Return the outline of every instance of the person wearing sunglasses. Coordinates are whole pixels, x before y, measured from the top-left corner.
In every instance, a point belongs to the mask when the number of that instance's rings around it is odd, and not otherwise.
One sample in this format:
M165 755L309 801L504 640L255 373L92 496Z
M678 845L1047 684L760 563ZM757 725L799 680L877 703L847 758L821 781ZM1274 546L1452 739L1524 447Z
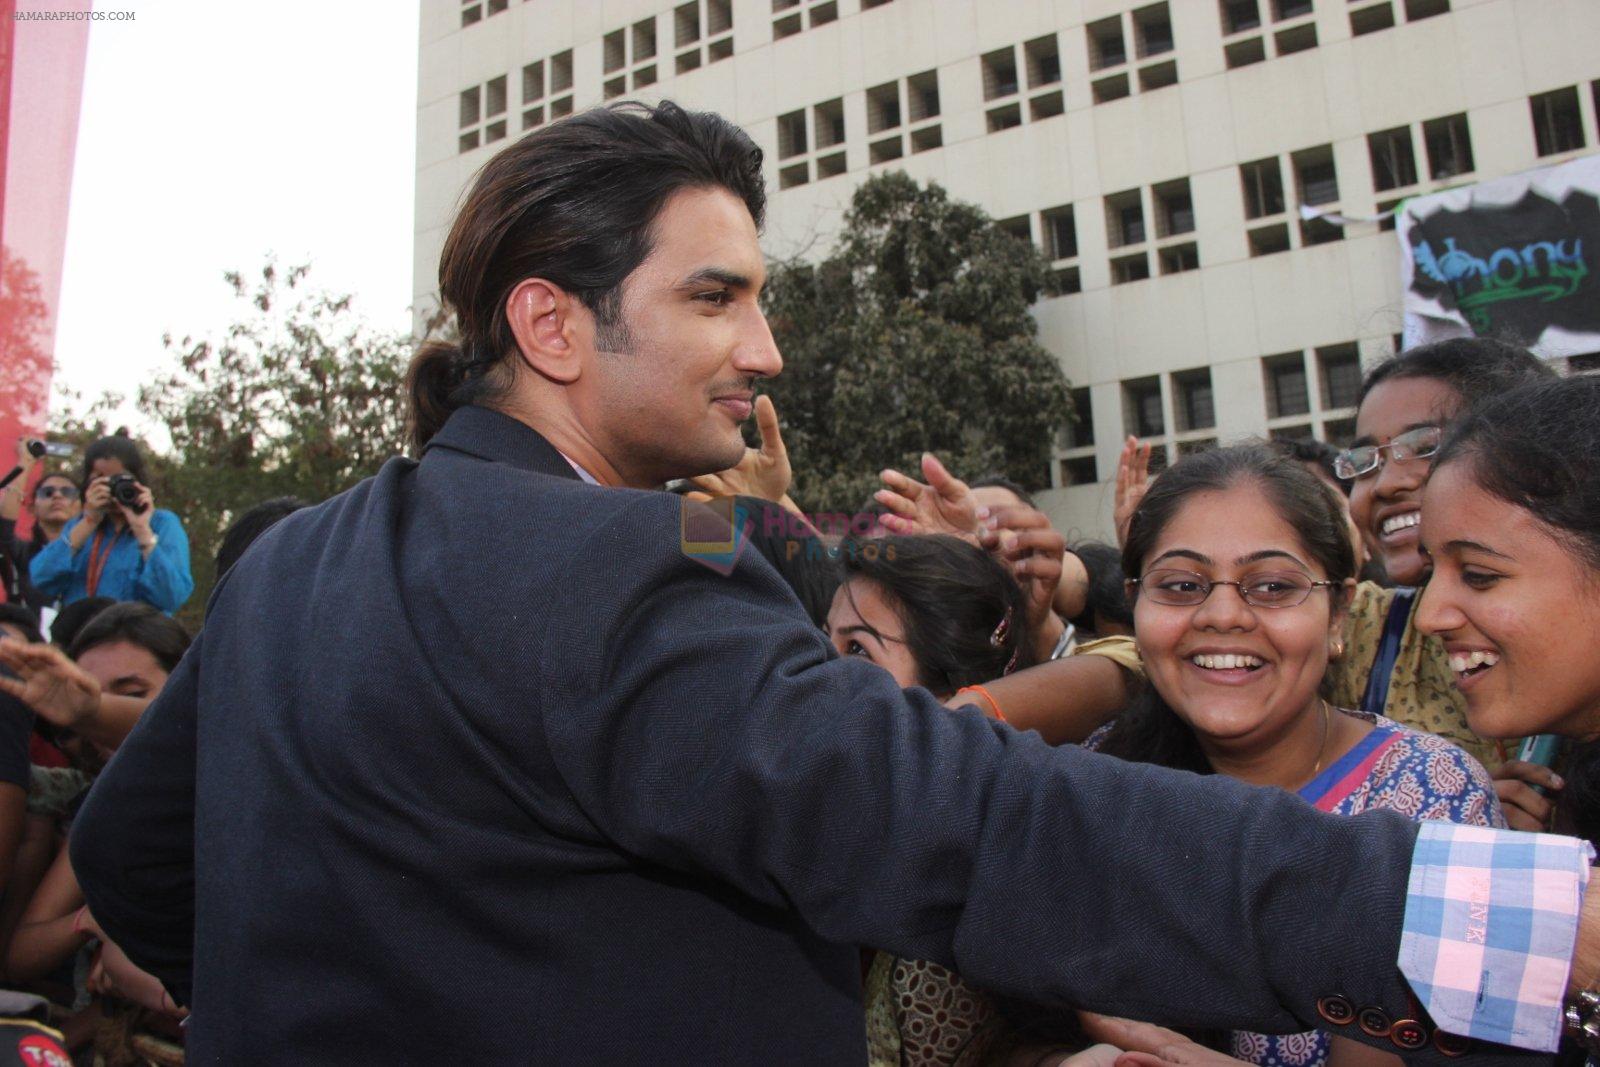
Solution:
M1378 715L1334 707L1319 692L1329 661L1341 654L1346 607L1355 586L1355 555L1333 490L1298 462L1263 445L1243 445L1187 456L1156 481L1133 514L1123 558L1148 683L1121 717L1089 738L1085 746L1122 758L1283 788L1326 812L1345 815L1386 808L1410 817L1498 827L1505 824L1489 776L1468 754L1441 738L1410 729ZM1319 1032L1277 1036L1239 1031L1232 1035L1231 1055L1258 1064L1400 1065L1398 1057Z
M22 436L16 444L17 465L26 472L0 491L0 565L3 575L7 601L25 604L37 613L52 603L52 599L37 589L30 580L29 566L34 556L58 536L69 522L77 517L81 510L80 492L69 475L58 472L44 473L28 496L24 487L42 461L28 450L28 439ZM25 504L33 512L34 522L31 536L26 540L16 537L16 523Z

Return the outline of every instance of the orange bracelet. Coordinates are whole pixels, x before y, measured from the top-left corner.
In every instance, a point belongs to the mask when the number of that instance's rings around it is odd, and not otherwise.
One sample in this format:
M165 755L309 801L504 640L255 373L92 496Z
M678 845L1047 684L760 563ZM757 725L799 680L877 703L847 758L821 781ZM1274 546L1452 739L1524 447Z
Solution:
M971 685L958 689L957 693L976 692L988 703L992 713L992 717L1003 723L1007 722L998 703L984 685Z

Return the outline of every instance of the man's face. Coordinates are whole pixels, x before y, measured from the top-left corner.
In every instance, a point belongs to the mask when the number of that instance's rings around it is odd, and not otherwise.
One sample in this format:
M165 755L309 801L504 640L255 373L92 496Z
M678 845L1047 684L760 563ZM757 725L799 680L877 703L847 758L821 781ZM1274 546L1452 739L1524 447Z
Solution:
M671 196L652 225L653 251L622 285L620 327L598 333L623 351L599 351L584 373L591 383L580 401L605 453L630 486L653 486L670 479L724 470L738 463L745 451L739 425L751 415L756 380L778 374L783 364L757 299L766 277L754 222L742 201L724 189L685 189Z

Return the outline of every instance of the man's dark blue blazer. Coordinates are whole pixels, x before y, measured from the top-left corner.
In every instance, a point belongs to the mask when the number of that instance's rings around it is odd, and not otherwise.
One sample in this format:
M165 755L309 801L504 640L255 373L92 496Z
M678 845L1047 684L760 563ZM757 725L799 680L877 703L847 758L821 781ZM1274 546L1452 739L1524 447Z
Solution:
M374 478L269 530L217 588L203 633L96 785L73 831L72 859L97 922L193 1010L188 1052L194 1064L653 1063L849 1064L866 1059L857 946L939 962L996 991L1189 1025L1308 1030L1328 993L1402 1017L1411 1010L1395 962L1414 827L1403 819L1323 817L1293 796L1052 747L967 709L953 713L869 663L836 657L769 564L751 552L725 577L681 551L679 497L585 485L553 447L522 423L481 407L458 410L419 461L393 460Z

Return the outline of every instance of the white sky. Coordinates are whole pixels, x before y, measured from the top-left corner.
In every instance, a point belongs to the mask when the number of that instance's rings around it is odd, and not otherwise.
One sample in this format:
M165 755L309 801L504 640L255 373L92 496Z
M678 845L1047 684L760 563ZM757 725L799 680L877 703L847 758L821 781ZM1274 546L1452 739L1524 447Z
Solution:
M227 269L256 272L271 252L282 266L311 262L310 282L333 292L354 294L356 310L375 326L405 330L410 324L415 137L418 0L94 0L97 10L135 10L134 22L98 22L91 26L56 338L57 381L94 397L107 387L133 396L139 384L169 364L160 337L217 334L240 314L220 273Z

